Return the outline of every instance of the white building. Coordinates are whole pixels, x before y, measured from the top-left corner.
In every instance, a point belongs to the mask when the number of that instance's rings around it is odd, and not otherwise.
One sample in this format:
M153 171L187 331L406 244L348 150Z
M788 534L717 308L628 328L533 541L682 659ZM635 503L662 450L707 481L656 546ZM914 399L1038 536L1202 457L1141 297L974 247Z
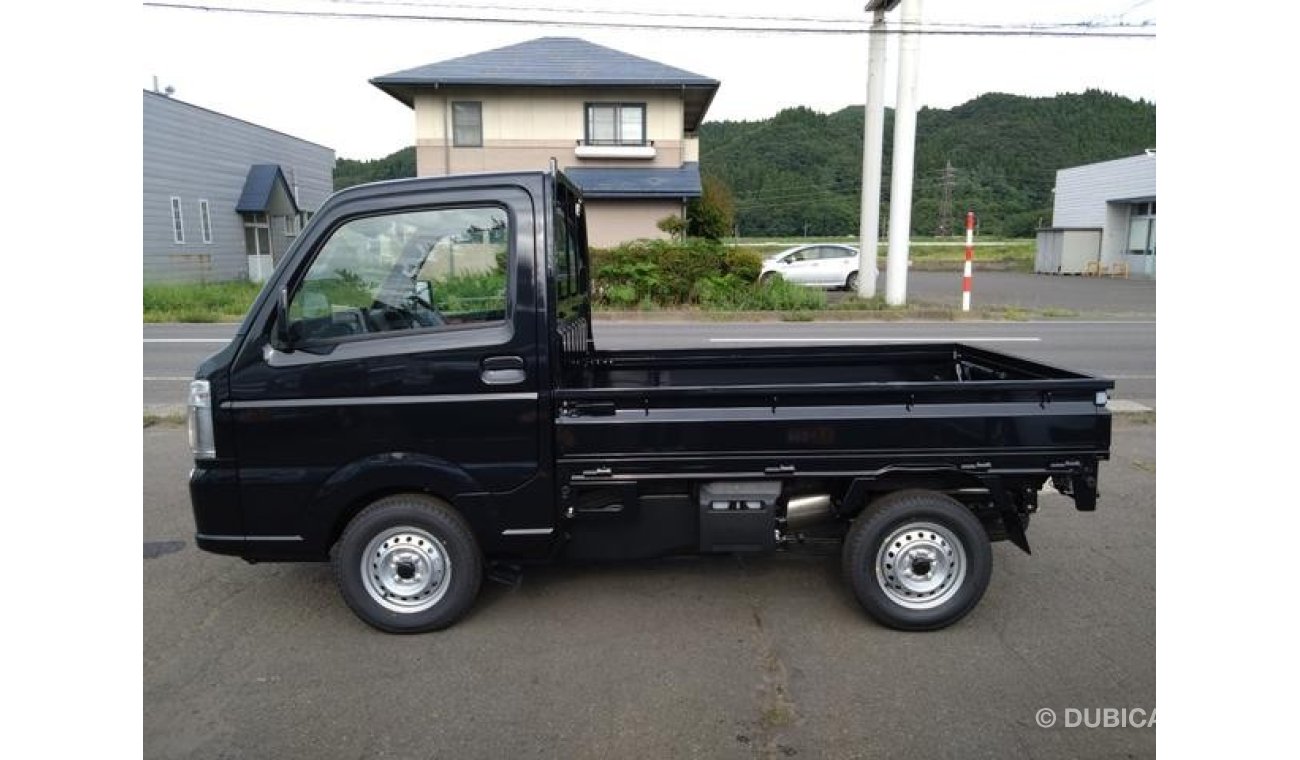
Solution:
M1035 271L1066 274L1102 273L1154 278L1156 273L1156 153L1153 149L1141 155L1058 170L1054 195L1052 227L1039 231Z

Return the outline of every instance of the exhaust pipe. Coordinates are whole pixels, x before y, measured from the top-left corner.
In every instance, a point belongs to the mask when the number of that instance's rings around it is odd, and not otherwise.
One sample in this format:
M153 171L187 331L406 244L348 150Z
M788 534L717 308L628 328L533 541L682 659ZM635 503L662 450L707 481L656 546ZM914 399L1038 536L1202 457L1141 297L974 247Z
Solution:
M798 531L815 525L831 517L831 498L829 494L818 494L790 498L787 503L785 519L787 531Z

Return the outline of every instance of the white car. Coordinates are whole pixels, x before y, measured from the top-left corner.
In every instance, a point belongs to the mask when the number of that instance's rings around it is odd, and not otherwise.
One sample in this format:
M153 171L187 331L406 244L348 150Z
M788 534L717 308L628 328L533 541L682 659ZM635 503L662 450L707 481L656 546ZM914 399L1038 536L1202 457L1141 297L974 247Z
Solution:
M760 276L760 281L766 283L778 275L791 283L816 287L856 289L858 276L859 252L855 247L837 244L808 244L791 248L766 258Z

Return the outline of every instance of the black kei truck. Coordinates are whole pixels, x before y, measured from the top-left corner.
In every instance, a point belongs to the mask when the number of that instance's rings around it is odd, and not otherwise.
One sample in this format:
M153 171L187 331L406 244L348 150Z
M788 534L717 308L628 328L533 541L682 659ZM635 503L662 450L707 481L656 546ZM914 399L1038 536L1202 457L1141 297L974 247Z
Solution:
M1096 509L1098 462L1109 457L1109 381L962 344L605 351L593 345L586 226L582 196L561 173L550 171L398 180L346 189L329 198L287 251L230 343L199 366L189 392L190 442L196 459L189 483L199 548L252 561L331 561L344 600L363 621L387 632L422 632L446 627L468 612L485 572L556 560L613 560L683 553L767 553L804 540L842 540L842 574L869 616L902 630L938 629L959 620L977 604L991 578L991 541L1009 540L1028 552L1026 529L1048 482L1085 512Z

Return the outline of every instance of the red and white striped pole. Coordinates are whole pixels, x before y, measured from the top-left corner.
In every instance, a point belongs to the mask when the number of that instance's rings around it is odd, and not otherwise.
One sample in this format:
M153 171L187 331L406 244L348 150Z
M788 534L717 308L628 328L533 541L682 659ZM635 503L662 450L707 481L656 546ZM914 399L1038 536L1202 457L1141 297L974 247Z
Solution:
M966 240L962 297L962 311L967 313L970 309L973 251L975 215L973 211L968 211L966 217Z

